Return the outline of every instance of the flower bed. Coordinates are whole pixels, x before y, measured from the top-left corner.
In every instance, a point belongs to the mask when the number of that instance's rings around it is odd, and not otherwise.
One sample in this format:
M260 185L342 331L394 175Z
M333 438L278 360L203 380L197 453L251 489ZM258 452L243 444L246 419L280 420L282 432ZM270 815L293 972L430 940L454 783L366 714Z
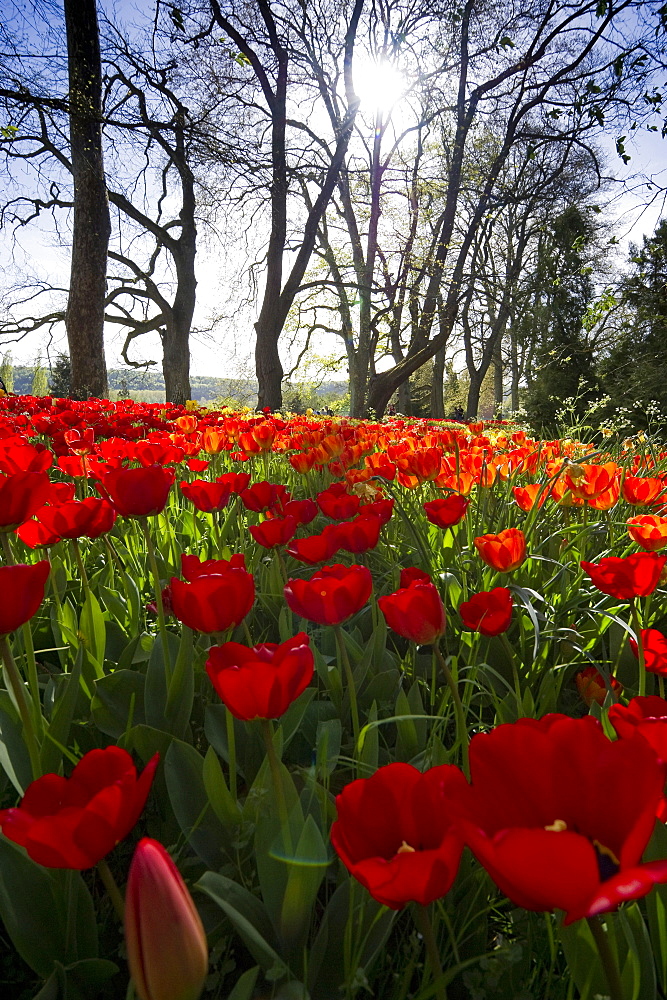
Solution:
M125 996L129 970L141 1000L176 1000L197 995L326 999L373 994L382 998L475 997L644 997L667 991L665 777L667 746L665 566L667 559L667 457L647 441L621 441L612 452L568 440L536 441L514 425L391 420L380 423L214 411L142 404L7 397L0 401L0 637L5 688L0 690L0 756L4 785L0 825L0 915L15 952L15 982L49 980L49 996ZM126 947L119 921L127 882Z

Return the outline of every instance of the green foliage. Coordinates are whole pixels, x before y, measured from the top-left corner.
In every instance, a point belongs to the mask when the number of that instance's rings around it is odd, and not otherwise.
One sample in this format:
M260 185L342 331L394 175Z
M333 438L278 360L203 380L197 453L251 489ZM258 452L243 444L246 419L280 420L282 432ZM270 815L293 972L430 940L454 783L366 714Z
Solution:
M12 392L14 387L14 373L12 361L12 354L10 350L2 355L2 362L0 366L0 379L4 385L7 392Z
M52 396L65 398L70 396L71 392L71 364L69 356L63 352L59 352L52 367L49 380L50 392Z
M663 429L667 424L667 312L667 220L661 220L652 236L644 238L642 248L631 247L630 261L634 268L622 284L620 292L622 322L620 334L600 364L601 383L605 392L612 399L607 413L612 418L619 408L626 407L632 415L632 423L638 427L648 427L651 415L657 416L657 424Z
M46 370L41 362L41 358L38 357L34 371L31 387L31 395L38 397L47 395L49 388Z
M546 434L555 434L562 399L576 399L579 412L584 413L599 392L592 349L585 339L584 322L593 294L593 285L590 272L590 256L595 235L595 227L590 215L574 204L553 221L547 234L533 282L534 309L525 321L521 336L535 339L538 344L525 402L528 418L532 426Z

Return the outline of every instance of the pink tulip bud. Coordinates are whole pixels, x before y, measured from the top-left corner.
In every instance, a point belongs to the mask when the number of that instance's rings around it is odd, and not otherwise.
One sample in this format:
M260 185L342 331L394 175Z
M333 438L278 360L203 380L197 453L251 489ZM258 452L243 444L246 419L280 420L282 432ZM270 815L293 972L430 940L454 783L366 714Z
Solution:
M137 993L142 1000L197 1000L201 994L208 969L208 950L205 933L198 912L181 876L164 847L153 839L143 838L137 846L131 863L126 891L125 934L129 968Z

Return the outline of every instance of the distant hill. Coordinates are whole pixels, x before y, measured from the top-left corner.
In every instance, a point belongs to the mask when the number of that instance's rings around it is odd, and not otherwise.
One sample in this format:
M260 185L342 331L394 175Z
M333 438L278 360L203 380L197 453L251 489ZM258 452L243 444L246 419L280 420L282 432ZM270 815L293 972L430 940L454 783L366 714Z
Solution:
M192 376L191 380L192 398L200 402L210 404L220 400L241 405L253 405L256 399L258 386L255 380L217 378L209 376ZM156 402L164 400L164 379L160 370L110 369L108 375L110 392L121 398L128 396ZM332 397L341 398L348 390L347 382L323 382L318 388L308 384L309 393L322 400L322 406ZM15 365L13 369L13 391L19 394L31 394L35 367ZM299 383L292 383L292 391L297 389Z

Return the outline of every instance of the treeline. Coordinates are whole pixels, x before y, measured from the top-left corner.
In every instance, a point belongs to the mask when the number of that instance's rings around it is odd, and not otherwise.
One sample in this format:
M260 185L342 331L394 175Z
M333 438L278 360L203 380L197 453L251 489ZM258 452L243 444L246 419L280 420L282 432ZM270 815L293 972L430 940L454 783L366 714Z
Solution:
M39 363L31 366L12 364L11 353L5 353L0 364L0 377L8 390L20 395L41 394L67 395L68 357L61 354L51 369ZM256 380L219 378L208 376L191 376L192 399L204 404L232 405L237 406L254 405L257 395L258 385ZM110 369L107 373L110 399L131 398L147 402L159 402L165 400L165 381L161 371L124 369ZM345 399L348 383L328 381L318 385L310 382L288 384L285 388L285 403L293 408L324 407Z

